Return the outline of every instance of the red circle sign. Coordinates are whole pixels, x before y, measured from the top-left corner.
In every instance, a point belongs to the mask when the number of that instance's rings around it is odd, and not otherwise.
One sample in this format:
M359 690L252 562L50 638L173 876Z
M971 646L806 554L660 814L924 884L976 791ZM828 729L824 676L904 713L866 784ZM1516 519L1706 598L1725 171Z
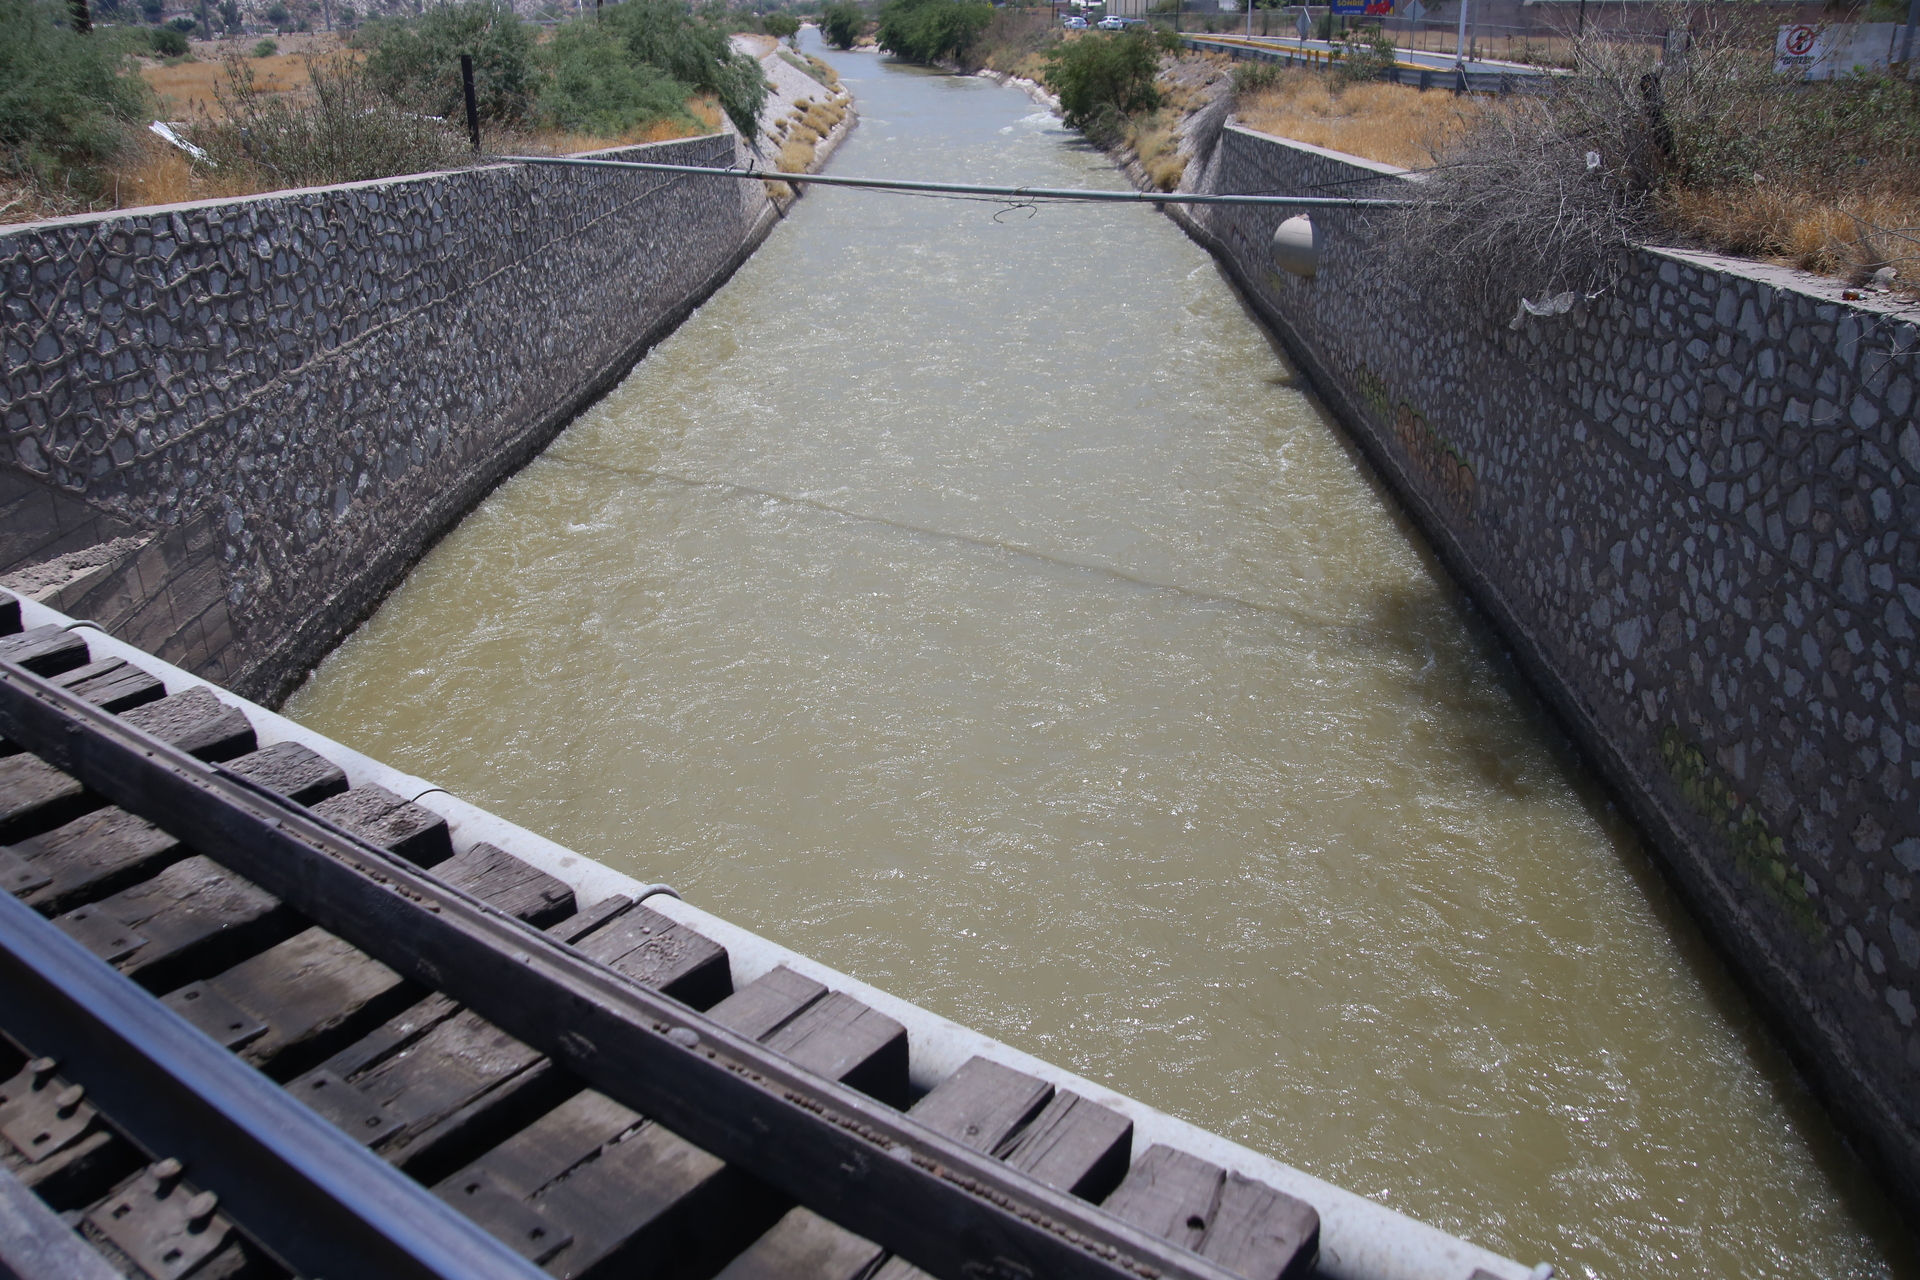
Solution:
M1810 51L1816 41L1817 33L1814 28L1807 26L1797 26L1789 29L1786 36L1785 50L1788 55L1795 56L1804 55Z

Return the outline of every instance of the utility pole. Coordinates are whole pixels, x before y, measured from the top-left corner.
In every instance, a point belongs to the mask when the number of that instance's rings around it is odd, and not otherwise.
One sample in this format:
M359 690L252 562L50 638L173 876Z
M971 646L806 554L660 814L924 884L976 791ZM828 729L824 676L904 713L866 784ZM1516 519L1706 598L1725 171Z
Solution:
M1901 60L1908 68L1907 74L1909 79L1913 78L1913 68L1912 64L1915 50L1916 27L1920 27L1920 0L1910 0L1907 22L1904 30Z
M1468 23L1468 17L1471 0L1460 0L1460 8L1456 46L1456 68L1464 69L1466 57L1466 38Z

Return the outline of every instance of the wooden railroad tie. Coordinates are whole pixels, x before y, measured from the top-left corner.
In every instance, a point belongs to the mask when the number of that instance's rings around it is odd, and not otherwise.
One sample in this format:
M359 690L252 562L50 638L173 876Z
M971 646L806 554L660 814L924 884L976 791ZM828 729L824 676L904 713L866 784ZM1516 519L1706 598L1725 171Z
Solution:
M4 744L0 758L0 886L373 1153L420 1182L535 1266L565 1278L648 1273L734 1279L905 1280L919 1269L584 1082L580 1075L422 981L405 976L149 820L121 809L41 758ZM259 748L245 715L198 687L168 697L156 679L117 658L95 662L78 631L20 630L18 605L0 601L0 656L192 755L279 796L537 930L599 965L669 997L806 1072L844 1085L948 1139L1251 1280L1304 1276L1317 1257L1318 1220L1310 1206L1260 1183L1163 1145L1131 1158L1132 1123L1115 1111L1001 1064L976 1056L916 1101L909 1085L906 1029L854 998L781 966L735 990L726 949L643 905L615 897L582 910L567 885L484 842L456 853L444 819L376 786L349 787L339 767L293 742ZM287 1275L281 1263L165 1152L145 1150L54 1063L8 1037L0 1043L0 1191L11 1177L68 1221L117 1274L160 1280Z

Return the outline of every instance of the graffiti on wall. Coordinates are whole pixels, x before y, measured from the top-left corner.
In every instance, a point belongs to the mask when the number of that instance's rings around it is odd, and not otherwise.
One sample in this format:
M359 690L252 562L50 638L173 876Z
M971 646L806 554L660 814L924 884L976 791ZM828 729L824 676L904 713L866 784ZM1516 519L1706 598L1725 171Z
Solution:
M1763 817L1715 770L1700 747L1690 742L1675 724L1670 723L1662 730L1658 748L1661 759L1681 796L1697 812L1707 819L1732 853L1736 864L1806 935L1817 940L1826 933L1808 891L1805 874L1786 857L1784 839L1772 833Z
M1445 499L1471 521L1477 512L1478 476L1462 450L1430 426L1423 411L1404 399L1396 405L1385 382L1363 364L1356 367L1354 382L1361 399L1379 420L1391 424L1405 456L1415 471L1427 482L1427 491Z

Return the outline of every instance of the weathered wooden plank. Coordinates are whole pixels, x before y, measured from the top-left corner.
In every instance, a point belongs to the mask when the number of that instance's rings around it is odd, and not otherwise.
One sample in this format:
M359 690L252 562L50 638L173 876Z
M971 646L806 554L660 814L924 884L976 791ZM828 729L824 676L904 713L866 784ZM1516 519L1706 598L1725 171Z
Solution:
M198 687L125 711L122 719L200 759L211 762L226 761L256 750L257 741L251 725L240 711L219 700L206 687Z
M240 1051L242 1056L276 1079L288 1079L312 1067L349 1042L356 1040L427 993L325 930L310 928L210 979L205 984L234 1005L266 1024L267 1030ZM166 1002L188 1014L170 995Z
M351 1079L414 1044L436 1027L461 1013L461 1005L445 996L435 993L391 1018L379 1028L329 1058L319 1066L343 1079ZM632 905L624 897L604 901L594 910L546 926L546 933L569 942L584 919L589 929L603 924L613 915Z
M54 678L53 683L108 711L118 713L159 700L166 696L164 684L155 676L121 659L108 658L79 667Z
M101 809L14 846L12 851L45 876L47 883L19 896L44 914L52 915L111 894L148 877L188 854L178 841L150 823L115 808Z
M1194 1251L1204 1238L1224 1179L1224 1169L1177 1149L1157 1144L1149 1148L1133 1166L1115 1192L1104 1203L1104 1207L1122 1219Z
M541 1217L555 1234L571 1237L548 1265L556 1274L575 1275L657 1250L702 1258L714 1266L748 1242L785 1207L757 1184L601 1095L588 1091L577 1095L440 1185L439 1192L504 1240L528 1229L523 1211L505 1212L498 1199L506 1191ZM820 1000L824 988L782 966L711 1008L709 1016L734 1030L760 1039Z
M0 759L0 844L14 844L59 826L105 805L104 799L85 790L77 781L30 754L20 754ZM255 735L243 715L219 701L203 687L130 709L124 719L204 760L222 760L253 750Z
M737 991L708 1010L709 1017L743 1035L763 1041L828 993L826 987L781 965Z
M839 991L814 1003L765 1039L763 1043L807 1069L855 1088L890 1106L904 1109L908 1101L908 1045L904 1026Z
M52 677L85 665L90 661L89 651L82 635L56 624L49 624L0 638L0 658L17 664L41 676Z
M298 917L264 892L205 857L191 857L169 865L152 878L95 902L55 917L61 928L150 990L166 990L198 978L291 934L299 925Z
M968 1060L911 1108L910 1114L937 1131L978 1150L991 1152L1032 1121L1053 1095L1053 1087L1045 1081L979 1056Z
M1147 1150L1103 1206L1118 1217L1229 1268L1251 1280L1271 1280L1304 1275L1312 1269L1318 1250L1318 1216L1306 1203L1174 1148L1156 1144Z
M19 896L45 914L56 914L115 893L186 857L188 852L177 840L145 821L112 807L95 811L55 829L20 842L12 851L41 871L48 882ZM227 767L299 802L307 803L346 788L344 775L329 762L298 744L282 743L229 762Z
M360 1038L426 994L375 960L322 930L308 928L208 981L206 986L224 1000L266 1024L267 1030L244 1047L242 1055L278 1079L287 1079L313 1067L345 1045ZM452 853L445 820L376 786L339 793L312 806L341 827L414 861L443 861ZM284 756L277 762L302 777L313 773L313 764ZM177 993L167 1001L191 1020L195 1010Z
M1318 1255L1319 1223L1317 1212L1308 1204L1234 1171L1228 1171L1206 1236L1199 1253L1252 1280L1310 1275Z
M52 878L7 847L0 846L0 890L21 897L46 887Z
M915 1104L910 1113L939 1132L978 1150L992 1151L1030 1121L1049 1100L1054 1090L1049 1083L977 1056L969 1060ZM862 1280L882 1261L885 1250L803 1208L795 1207L720 1273L727 1280ZM882 1263L874 1280L925 1280L925 1273L896 1257Z
M225 768L298 803L311 806L348 790L346 775L338 766L303 745L287 740L229 761Z
M311 805L314 812L344 828L423 867L432 867L451 857L453 852L445 819L378 786L369 783Z
M160 699L166 695L162 681L118 658L110 658L80 666L52 677L52 682L109 711L119 712ZM19 754L21 747L0 738L0 756Z
M575 914L575 898L570 886L488 843L482 842L436 866L433 873L444 882L459 888L535 926L543 928Z
M105 804L103 799L85 790L79 782L33 755L18 754L0 759L0 844L14 844L57 827Z
M399 1121L399 1127L377 1147L388 1160L417 1174L434 1162L441 1176L467 1161L447 1155L448 1148L458 1146L469 1160L474 1146L485 1148L484 1133L507 1131L545 1112L578 1087L542 1055L465 1010L434 1027L416 1043L376 1065L353 1082L356 1089L385 1108Z
M805 1208L793 1208L722 1270L716 1280L863 1280L887 1259L886 1250Z
M1127 1172L1132 1140L1132 1122L1123 1115L1064 1089L1057 1094L1029 1125L995 1151L1009 1165L1076 1197L1098 1202L1110 1194Z
M607 926L574 944L583 954L695 1008L706 1010L731 993L730 969L725 948L641 905L620 915Z
M407 1009L288 1086L297 1093L316 1079L332 1081L355 1102L339 1104L356 1119L351 1131L374 1146L387 1158L430 1183L465 1163L487 1145L547 1111L580 1086L537 1053L436 994ZM491 845L442 862L435 872L493 905L534 923L572 910L573 898L567 887ZM377 1113L391 1122L369 1130L361 1112ZM556 932L566 934L565 921L557 921Z
M621 895L614 895L578 912L573 916L547 927L546 932L560 942L572 946L636 906L633 901Z
M506 1139L435 1189L443 1194L470 1175L484 1173L495 1185L527 1199L556 1182L576 1167L594 1158L606 1146L643 1125L645 1118L595 1091L587 1090L574 1095L532 1125Z

